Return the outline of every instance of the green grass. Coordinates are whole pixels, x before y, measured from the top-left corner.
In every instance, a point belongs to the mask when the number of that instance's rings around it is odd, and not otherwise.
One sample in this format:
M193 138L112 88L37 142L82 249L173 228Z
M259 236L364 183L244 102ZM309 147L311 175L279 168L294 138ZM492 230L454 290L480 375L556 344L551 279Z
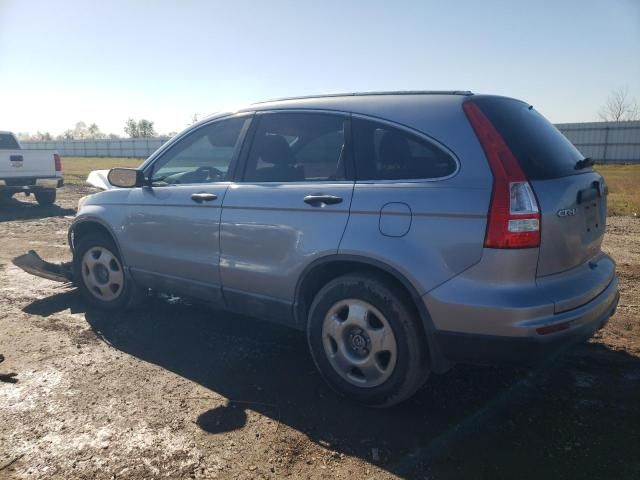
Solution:
M598 165L594 168L604 177L609 188L608 207L609 215L640 215L640 164L632 165Z
M72 184L85 184L88 173L93 170L109 169L115 167L127 167L134 168L140 165L145 160L140 158L103 157L63 157L63 174L65 179L65 183Z
M627 215L640 214L640 164L633 165L596 165L596 170L604 176L609 187L610 194L608 198L609 215ZM88 173L93 170L106 169L118 166L125 167L136 167L142 163L144 159L134 158L78 157L63 157L63 163L65 182L71 184L84 184Z

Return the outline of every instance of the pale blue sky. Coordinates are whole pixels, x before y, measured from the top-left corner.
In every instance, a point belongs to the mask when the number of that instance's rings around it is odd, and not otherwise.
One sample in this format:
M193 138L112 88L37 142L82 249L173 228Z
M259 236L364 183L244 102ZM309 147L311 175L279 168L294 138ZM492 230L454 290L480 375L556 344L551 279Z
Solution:
M640 101L640 0L434 1L284 1L235 1L0 0L0 130L61 132L80 120L97 123L103 131L121 134L126 117L153 119L160 133L185 128L194 112L202 114L273 97L347 91L426 89L469 89L476 92L505 94L527 100L554 122L597 120L597 111L611 90L624 86Z

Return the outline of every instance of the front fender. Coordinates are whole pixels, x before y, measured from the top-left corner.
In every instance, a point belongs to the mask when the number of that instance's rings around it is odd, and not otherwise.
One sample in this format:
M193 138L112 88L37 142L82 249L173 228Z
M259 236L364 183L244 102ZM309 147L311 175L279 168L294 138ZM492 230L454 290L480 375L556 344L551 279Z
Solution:
M78 229L90 227L90 224L94 224L96 229L105 232L109 235L116 245L121 256L122 252L117 234L111 223L108 219L109 213L104 207L97 205L87 205L82 208L73 221L68 230L68 243L73 254L75 247L74 234Z

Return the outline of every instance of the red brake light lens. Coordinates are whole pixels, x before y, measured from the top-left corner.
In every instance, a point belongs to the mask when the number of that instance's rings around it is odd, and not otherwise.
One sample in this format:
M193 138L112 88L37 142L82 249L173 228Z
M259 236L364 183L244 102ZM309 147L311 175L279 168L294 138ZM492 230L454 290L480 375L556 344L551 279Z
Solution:
M477 104L467 100L462 106L484 151L493 175L493 185L485 241L485 248L531 248L540 246L540 216L537 199L528 181L517 160L499 133Z
M53 157L54 157L55 171L57 172L61 172L62 170L62 162L61 158L58 154L54 154Z

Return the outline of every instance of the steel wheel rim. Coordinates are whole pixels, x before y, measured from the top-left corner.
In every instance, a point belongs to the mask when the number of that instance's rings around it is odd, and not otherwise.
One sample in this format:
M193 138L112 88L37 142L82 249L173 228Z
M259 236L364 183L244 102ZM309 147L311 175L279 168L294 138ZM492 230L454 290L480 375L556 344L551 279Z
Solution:
M121 295L124 285L124 276L121 264L117 257L105 247L95 246L87 250L83 256L81 264L81 271L83 280L87 289L95 298L106 302L115 300Z
M356 299L344 299L333 305L328 311L323 321L322 334L322 341L325 354L334 371L343 379L352 385L364 388L371 388L382 384L392 375L397 361L397 342L390 324L383 314L372 305L364 301Z

